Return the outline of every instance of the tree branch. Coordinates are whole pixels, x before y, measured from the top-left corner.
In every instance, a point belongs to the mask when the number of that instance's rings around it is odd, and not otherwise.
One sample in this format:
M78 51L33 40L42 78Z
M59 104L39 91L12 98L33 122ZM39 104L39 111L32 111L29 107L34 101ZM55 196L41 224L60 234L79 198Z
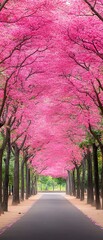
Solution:
M1 11L9 0L5 0L1 3L0 4L0 11Z
M98 13L94 7L95 7L95 5L93 6L90 4L88 0L84 0L84 1L89 7L96 16L102 21L103 21L103 17Z

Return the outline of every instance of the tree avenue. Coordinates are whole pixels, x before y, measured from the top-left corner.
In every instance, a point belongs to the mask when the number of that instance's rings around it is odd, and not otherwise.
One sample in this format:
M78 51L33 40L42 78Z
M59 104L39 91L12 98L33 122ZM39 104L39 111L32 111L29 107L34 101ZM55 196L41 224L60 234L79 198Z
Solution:
M103 208L103 49L103 5L102 0L60 0L48 0L50 1L42 0L39 1L35 0L6 1L0 0L0 27L1 31L0 38L0 137L0 214L4 211L8 211L8 194L11 187L13 195L13 206L24 200L26 190L26 199L32 194L37 194L37 181L38 175L48 176L66 179L66 190L67 194L73 195L84 201L84 192L87 191L87 203L95 205L97 209ZM12 182L9 178L12 174ZM11 175L11 168L14 170Z

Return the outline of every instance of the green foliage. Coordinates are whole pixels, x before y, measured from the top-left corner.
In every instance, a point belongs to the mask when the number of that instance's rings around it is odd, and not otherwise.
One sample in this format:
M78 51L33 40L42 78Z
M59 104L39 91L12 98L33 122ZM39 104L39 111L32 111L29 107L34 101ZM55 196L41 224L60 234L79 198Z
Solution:
M49 176L39 176L38 181L38 191L65 191L66 184L64 179L60 178L53 178Z
M89 136L91 135L89 134L88 133L86 139L79 144L79 147L83 149L83 148L87 147L86 148L90 146L94 143L94 141L93 137Z

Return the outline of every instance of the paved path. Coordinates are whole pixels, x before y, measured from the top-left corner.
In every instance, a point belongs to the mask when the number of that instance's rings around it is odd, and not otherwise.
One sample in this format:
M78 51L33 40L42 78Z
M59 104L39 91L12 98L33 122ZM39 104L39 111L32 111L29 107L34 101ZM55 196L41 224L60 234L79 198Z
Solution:
M90 220L71 204L60 194L44 194L21 219L17 222L10 228L0 236L0 240L54 240L103 240L103 230L102 230L91 222Z

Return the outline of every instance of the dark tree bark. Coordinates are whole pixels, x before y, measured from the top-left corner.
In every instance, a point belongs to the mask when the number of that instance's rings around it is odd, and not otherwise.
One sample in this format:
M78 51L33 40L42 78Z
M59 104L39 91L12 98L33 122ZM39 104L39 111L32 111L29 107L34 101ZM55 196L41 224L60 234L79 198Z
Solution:
M16 139L12 144L12 146L14 150L14 157L15 155L14 164L14 178L13 193L13 199L12 204L14 205L18 205L16 204L20 203L19 192L19 157L20 151L23 147L26 140L26 135L25 135L20 147L19 148L16 142L23 134L24 132L22 134L18 135Z
M23 159L21 165L21 199L23 202L24 198L24 164L26 168L26 199L28 199L32 193L33 189L32 191L33 185L33 173L32 175L32 179L30 179L30 170L27 166L27 162L30 157L32 157L32 155L28 153L28 147L27 147L23 149ZM22 147L22 146L24 143L26 138L25 137L22 145L21 146L20 150ZM32 183L32 187L31 185Z
M0 214L3 213L2 197L2 163L3 155L7 142L8 128L6 128L6 136L3 136L3 141L2 145L0 149Z
M27 149L25 150L23 150L23 159L21 165L21 200L24 201L24 165L26 168L26 183L27 181L27 166L28 154Z
M35 175L34 182L35 196L37 193L37 175Z
M4 8L6 4L9 0L5 0L1 2L3 3L0 4L0 11Z
M77 172L77 196L76 196L79 200L80 196L80 166L76 166Z
M9 185L8 188L9 196L11 196L11 185Z
M32 177L31 182L31 195L35 195L34 188L34 174L32 173L31 179ZM41 190L42 192L42 189Z
M2 212L2 161L3 155L3 151L4 150L0 149L0 215Z
M21 201L24 201L24 169L25 159L23 159L21 165Z
M26 198L27 200L30 196L30 170L27 165L26 163Z
M32 179L32 195L36 195L37 193L37 180L36 175L33 174ZM42 190L41 189L41 191L42 191Z
M87 170L88 174L87 178L88 176L87 183L87 204L93 204L94 202L93 186L93 182L92 169L92 158L91 153L89 147L87 150Z
M103 208L103 160L102 162L102 166L101 179L101 192L102 204L102 210Z
M69 190L69 194L72 195L73 191L73 184L72 173L73 172L69 171L69 186L70 186Z
M69 175L66 180L66 194L69 195Z
M19 204L20 203L19 194L19 153L20 151L16 143L14 145L15 156L14 163L14 177L13 192L13 199L12 204L15 205Z
M89 7L94 14L95 15L103 22L103 18L102 15L98 12L99 11L94 8L96 7L92 5L90 1L86 0L83 1L89 6Z
M76 196L76 192L75 181L75 168L73 171L73 178L72 176L73 182L73 196Z
M31 195L31 179L30 168L28 168L28 192L29 198Z
M68 171L68 176L66 180L66 194L68 195L72 195L72 188L71 175L70 171Z
M80 200L83 201L84 200L84 196L85 184L85 158L82 163L82 172L81 185L81 193Z
M95 187L95 195L96 209L100 209L101 208L100 201L99 185L99 179L98 164L98 155L97 150L98 148L95 144L94 142L93 147L93 154L94 168L94 173Z
M103 147L101 147L100 150L101 150L102 160L102 164L101 177L101 193L102 203L101 207L103 210Z
M101 151L102 157L102 165L103 163L103 145L101 135L102 134L98 135L96 134L92 128L90 124L89 125L89 129L94 138L98 143ZM102 200L102 210L103 208L103 171L102 173L101 186ZM96 93L98 98L97 99L100 106L99 106L101 110L102 116L103 114L103 107L100 100L98 95L96 91ZM99 80L99 84L100 86L100 82ZM95 157L94 158L95 160Z
M8 134L7 139L8 137L7 146L7 156L5 160L4 159L5 163L5 174L3 188L3 209L4 211L8 211L8 192L9 178L9 170L10 156L11 151L10 140L10 128L8 128Z

